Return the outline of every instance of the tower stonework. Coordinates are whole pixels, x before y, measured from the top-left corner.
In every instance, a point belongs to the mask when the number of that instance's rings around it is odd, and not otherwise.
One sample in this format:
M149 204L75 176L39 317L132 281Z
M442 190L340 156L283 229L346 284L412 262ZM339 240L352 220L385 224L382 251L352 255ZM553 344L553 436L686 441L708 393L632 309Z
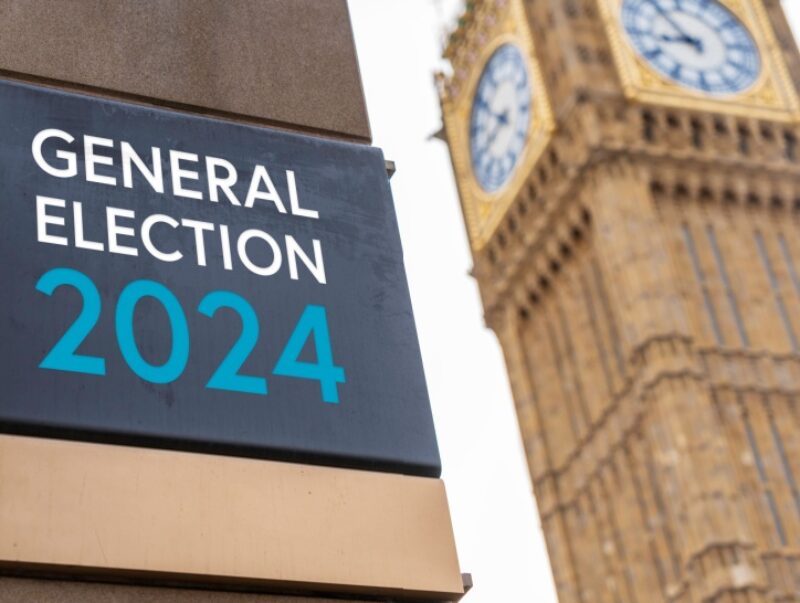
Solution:
M560 603L743 603L800 601L800 103L800 55L778 0L485 0L470 2L444 53L453 69L437 78L445 125L487 321L503 349ZM524 63L505 58L509 44L520 50Z

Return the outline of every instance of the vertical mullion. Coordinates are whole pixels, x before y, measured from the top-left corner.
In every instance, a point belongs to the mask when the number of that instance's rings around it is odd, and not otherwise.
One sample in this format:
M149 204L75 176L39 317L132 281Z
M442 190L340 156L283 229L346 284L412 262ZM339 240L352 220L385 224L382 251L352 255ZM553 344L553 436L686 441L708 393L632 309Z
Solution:
M531 380L538 384L537 389L539 418L550 461L549 465L552 470L560 467L568 457L571 449L575 445L576 441L568 441L567 435L570 431L569 416L565 409L563 394L560 390L559 376L556 367L553 351L541 324L547 322L548 318L543 306L538 306L541 311L532 313L529 322L529 328L523 331L522 342L522 352Z
M579 406L583 415L584 421L584 425L587 431L591 428L592 422L592 416L586 400L586 396L580 372L581 367L577 364L574 346L574 338L565 315L564 310L561 304L557 304L556 309L558 316L560 329L564 346L564 351L571 375Z
M596 288L599 294L606 322L609 326L609 331L613 349L620 377L624 378L625 372L625 362L621 342L620 335L615 316L610 305L610 301L603 277L600 265L596 257L591 257L591 267Z
M771 288L786 332L789 338L793 351L797 353L800 347L786 308L778 279L770 260L761 231L756 231L755 236L758 250L766 272L769 278Z
M734 319L740 339L741 344L746 347L750 347L750 341L745 328L734 291L725 265L724 259L719 248L715 232L712 226L708 223L706 230L718 270L724 286L730 309Z
M622 479L628 484L628 491L632 492L639 512L637 525L641 527L641 537L648 548L657 582L662 594L666 600L668 584L664 562L659 553L655 535L647 509L647 505L639 479L634 468L631 450L632 442L620 450L620 466L627 477Z
M716 343L719 345L725 345L725 341L716 312L711 294L708 287L707 279L700 262L694 238L687 224L683 223L681 227L686 248L689 253L696 279L700 287L707 313L710 320Z
M769 516L763 485L753 462L743 462L737 468L738 479L740 484L739 489L746 503L747 523L752 526L758 546L768 550L775 539L775 532L774 523ZM719 410L719 416L725 427L728 439L735 453L736 458L754 458L754 454L751 448L746 435L740 394L731 389L712 392L712 400Z
M583 298L585 303L590 325L598 356L600 361L610 403L614 395L611 373L606 354L606 350L599 328L596 308L583 273L579 273L578 280Z
M768 396L765 393L762 398L768 419L773 440L776 449L783 468L783 472L791 491L798 517L800 519L800 492L781 434L776 424L774 414L771 409Z
M622 565L622 569L630 601L636 602L635 595L636 591L634 574L632 570L633 565L629 559L630 554L620 526L622 522L620 516L620 498L622 490L620 482L620 477L613 460L600 469L598 476L604 492L609 498L610 504L608 510L614 537L616 541ZM607 473L607 478L603 476Z
M799 299L800 297L800 278L787 243L782 233L778 235L778 241L792 281L796 293Z
M578 445L582 437L581 426L577 416L571 390L567 381L564 364L564 358L554 329L546 315L544 321L551 349L552 349L554 362L558 373L560 387L571 427L575 441L575 446Z
M747 440L754 457L758 477L768 504L770 512L772 516L775 529L782 546L786 546L787 542L786 533L779 513L777 504L773 493L770 487L769 481L757 441L750 421L748 409L746 408L743 400L741 394L737 394L737 399L741 409L741 415Z

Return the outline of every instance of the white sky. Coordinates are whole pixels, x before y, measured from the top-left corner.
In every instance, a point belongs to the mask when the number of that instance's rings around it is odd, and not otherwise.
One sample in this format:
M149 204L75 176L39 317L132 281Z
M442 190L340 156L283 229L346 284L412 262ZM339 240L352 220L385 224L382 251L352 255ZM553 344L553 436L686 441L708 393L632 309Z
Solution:
M431 74L441 67L441 41L460 10L461 0L348 0L375 145L396 162L398 170L392 180L407 269L436 426L461 567L473 575L475 586L464 603L557 603L501 353L494 335L485 328L475 281L468 276L471 261L447 149L439 140L428 141L428 136L440 128L440 112ZM800 30L800 0L783 0L796 32Z

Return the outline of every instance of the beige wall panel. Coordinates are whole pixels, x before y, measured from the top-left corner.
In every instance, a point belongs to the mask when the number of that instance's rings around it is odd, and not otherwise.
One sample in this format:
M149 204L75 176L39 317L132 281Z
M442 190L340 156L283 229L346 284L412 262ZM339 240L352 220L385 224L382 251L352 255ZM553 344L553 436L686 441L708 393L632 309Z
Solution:
M14 577L0 577L0 603L190 603L367 603L361 599L336 599L300 596L211 591L181 588L170 588L147 586L50 580L29 579Z
M238 458L0 435L0 564L70 566L79 571L144 576L161 574L191 581L309 587L331 592L424 594L444 597L463 593L445 491L441 480Z
M149 101L164 101L286 126L299 127L369 142L371 137L346 0L108 0L0 0L0 70L8 72L137 97Z

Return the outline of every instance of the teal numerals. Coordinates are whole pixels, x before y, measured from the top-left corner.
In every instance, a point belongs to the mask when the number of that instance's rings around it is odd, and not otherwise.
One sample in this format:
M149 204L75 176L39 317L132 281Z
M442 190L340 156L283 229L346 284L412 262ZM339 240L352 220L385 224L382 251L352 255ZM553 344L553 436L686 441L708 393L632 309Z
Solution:
M83 307L78 317L45 357L40 364L40 368L97 375L106 375L105 361L103 358L81 355L75 352L97 323L101 310L101 299L97 288L91 279L81 272L67 268L55 268L45 273L37 282L36 289L50 297L57 288L66 285L75 288L83 298Z
M188 327L185 315L179 301L171 291L162 284L147 280L138 280L127 285L120 294L116 310L116 328L119 347L122 354L129 367L141 378L152 383L164 384L174 381L183 373L189 357L190 344ZM166 362L159 366L148 363L142 356L137 346L133 329L133 319L136 305L144 297L151 297L160 302L167 312L172 331L172 348Z
M256 345L259 337L259 323L255 310L244 298L237 294L226 291L214 291L205 296L197 308L200 313L210 318L221 308L230 308L238 314L242 323L242 330L239 338L212 376L206 386L208 388L264 395L268 392L266 378L241 375L238 372Z
M155 384L172 383L182 376L189 361L191 349L189 323L181 302L168 287L156 281L136 280L126 285L119 294L114 319L116 339L122 358L133 373L143 380ZM339 404L338 385L346 383L345 369L334 364L326 310L324 306L307 305L278 359L272 374L278 376L319 381L322 399L326 403ZM50 296L61 286L69 286L77 290L83 299L83 306L77 318L39 364L39 368L106 376L106 362L105 358L77 354L78 349L98 323L102 310L102 300L97 287L89 276L71 268L55 268L42 275L36 285L38 291ZM216 290L205 295L198 305L197 312L212 319L220 309L226 308L235 312L241 320L241 330L237 339L206 384L205 388L265 396L269 391L266 377L239 374L241 369L257 347L261 333L258 315L251 304L239 294L229 291ZM143 356L136 339L134 317L138 303L147 296L160 304L166 312L171 330L171 347L166 361L159 365L152 364ZM301 361L300 356L310 339L317 357L315 362Z
M334 365L325 307L310 304L305 309L282 353L273 372L278 375L319 381L323 400L329 403L339 403L337 383L346 383L344 368ZM309 337L313 337L317 359L316 363L300 361L299 357Z

